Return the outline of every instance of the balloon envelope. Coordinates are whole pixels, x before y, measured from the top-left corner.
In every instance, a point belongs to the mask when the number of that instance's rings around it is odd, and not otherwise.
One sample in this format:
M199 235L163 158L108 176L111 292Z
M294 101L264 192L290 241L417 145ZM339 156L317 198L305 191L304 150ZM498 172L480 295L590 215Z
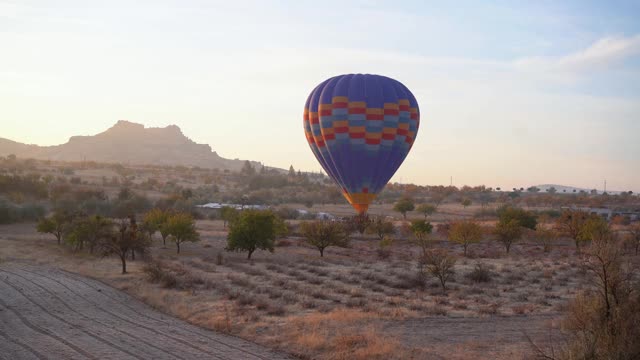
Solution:
M419 126L419 109L415 97L402 83L384 76L365 74L348 74L330 78L318 85L311 93L306 102L303 119L304 131L311 149L325 171L341 188L343 195L360 214L366 212L368 207L403 162L414 142Z

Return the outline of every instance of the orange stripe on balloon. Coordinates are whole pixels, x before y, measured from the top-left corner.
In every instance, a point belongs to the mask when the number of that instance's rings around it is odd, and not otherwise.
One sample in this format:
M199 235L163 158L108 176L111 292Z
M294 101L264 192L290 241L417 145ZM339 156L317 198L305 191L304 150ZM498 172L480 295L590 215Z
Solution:
M333 121L333 126L334 128L341 127L348 127L349 123L349 121L347 120L340 120L338 121Z
M382 133L373 133L367 132L366 134L366 138L369 139L380 139L382 137Z

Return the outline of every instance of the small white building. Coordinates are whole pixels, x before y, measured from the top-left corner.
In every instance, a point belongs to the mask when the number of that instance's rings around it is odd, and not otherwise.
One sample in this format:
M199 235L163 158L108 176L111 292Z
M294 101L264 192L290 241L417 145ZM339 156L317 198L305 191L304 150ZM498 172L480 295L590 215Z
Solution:
M257 209L261 210L268 209L269 207L265 205L250 205L252 204L245 205L239 204L219 203L209 203L201 205L196 205L196 207L206 209L217 209L217 210L221 209L225 207L233 208L237 210L250 209Z

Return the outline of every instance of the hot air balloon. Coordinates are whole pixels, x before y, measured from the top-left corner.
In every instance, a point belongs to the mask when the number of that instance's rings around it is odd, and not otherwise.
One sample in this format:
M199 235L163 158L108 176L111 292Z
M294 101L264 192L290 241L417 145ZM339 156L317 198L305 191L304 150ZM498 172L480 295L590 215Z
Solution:
M379 75L361 74L348 74L330 78L318 85L311 93L306 101L303 118L304 131L311 150L327 174L339 185L344 196L359 214L365 214L376 196L384 187L405 159L415 140L419 126L419 110L417 102L412 93L399 81Z

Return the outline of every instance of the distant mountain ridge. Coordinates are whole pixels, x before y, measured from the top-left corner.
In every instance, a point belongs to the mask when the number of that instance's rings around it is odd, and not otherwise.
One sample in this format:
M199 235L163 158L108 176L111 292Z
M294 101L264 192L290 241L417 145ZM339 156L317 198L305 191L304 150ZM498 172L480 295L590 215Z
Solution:
M198 144L184 135L179 127L175 125L170 125L163 128L145 128L144 125L120 119L115 125L103 132L92 136L72 136L67 143L53 146L41 146L24 144L0 137L0 156L13 154L21 158L29 158L64 161L77 161L88 160L100 162L159 165L179 165L238 170L242 168L244 160L233 160L220 157L208 144ZM253 162L254 167L259 163Z

